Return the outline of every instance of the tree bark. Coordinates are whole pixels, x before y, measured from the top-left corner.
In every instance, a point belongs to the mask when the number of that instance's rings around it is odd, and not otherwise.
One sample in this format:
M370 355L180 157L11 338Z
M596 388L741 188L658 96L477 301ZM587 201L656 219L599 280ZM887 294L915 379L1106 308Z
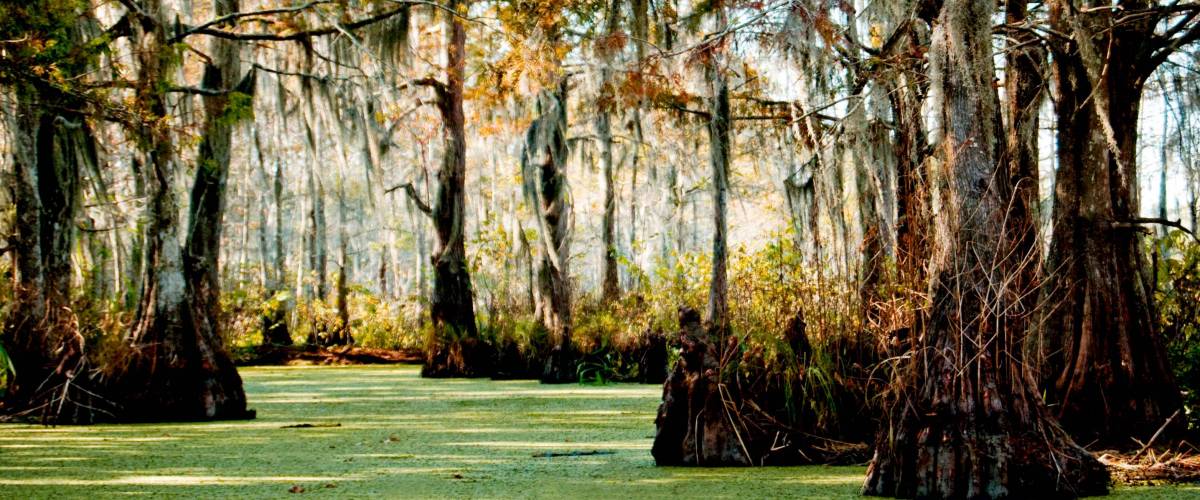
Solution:
M1028 31L1016 31L1008 37L1009 50L1006 56L1005 84L1007 121L1005 154L1008 177L1002 176L1001 196L1009 205L1006 230L1014 241L1015 258L1020 261L1015 286L1022 290L1036 290L1041 276L1041 247L1038 240L1039 174L1038 118L1044 87L1042 76L1046 57L1037 35ZM1010 26L1019 26L1027 21L1027 0L1005 0L1005 22ZM1021 312L1031 315L1037 307L1038 295L1030 293L1021 299Z
M432 259L434 274L431 314L434 332L427 348L426 362L421 373L425 376L484 376L490 373L492 361L488 347L479 336L475 320L473 293L464 247L465 217L465 163L466 141L463 108L463 94L465 74L465 22L456 15L446 14L447 54L446 80L435 85L438 108L442 118L444 149L441 168L438 173L438 185L432 210L437 243ZM446 5L450 12L466 11L470 0L449 0Z
M134 309L141 299L140 294L142 290L141 279L145 274L142 268L145 263L144 255L145 239L142 224L144 217L139 219L134 233L131 238L130 249L125 267L128 271L123 279L123 286L125 291L122 298L124 307L128 310ZM145 170L140 155L134 154L130 160L130 171L133 182L134 194L137 199L145 199L146 189L146 179ZM144 215L145 210L144 206L140 211L139 215Z
M706 71L711 90L708 129L712 183L713 217L712 268L706 320L718 331L725 332L728 327L727 280L727 196L731 149L731 116L729 94L724 57L722 53L727 48L719 46L713 49L706 60ZM728 23L724 5L716 7L717 31L723 30Z
M215 325L216 278L223 177L228 168L229 124L227 120L228 104L224 95L205 98L206 115L193 198L187 252L178 245L178 204L172 186L173 148L169 130L148 120L137 131L149 167L149 221L146 228L146 258L144 288L131 333L129 348L118 362L111 392L121 397L121 420L202 420L250 417L240 377L223 346ZM139 59L138 101L152 118L167 116L162 88L166 85L171 56L163 41L167 38L159 0L145 0L140 10L154 17L132 21ZM217 46L217 65L206 69L206 84L221 89L230 88L236 71L236 53L230 48ZM217 5L226 12L236 12L236 3L222 2Z
M271 203L274 207L274 231L271 237L274 245L267 245L268 222L266 197L262 196L263 212L262 230L263 260L263 267L270 270L268 284L265 288L266 301L261 318L262 328L262 340L264 345L292 345L293 341L288 327L289 301L286 297L286 271L284 255L283 230L283 199L282 160L275 158L274 174L270 177L271 193ZM254 132L255 149L258 150L260 171L266 185L267 178L266 166L257 129ZM266 250L267 246L273 246L273 253Z
M604 180L604 205L602 219L602 241L603 249L601 293L603 299L609 302L620 295L620 287L617 257L619 253L616 241L616 207L615 186L609 118L606 112L602 113L597 119L597 133L601 141L601 164Z
M951 180L952 200L946 210L951 229L950 254L935 278L933 308L906 366L901 368L898 394L906 395L892 407L891 422L881 430L863 491L867 495L934 498L1069 497L1106 492L1108 471L1060 430L1044 406L1022 359L1021 340L1029 315L1010 312L1012 297L1022 294L1005 281L1016 268L1004 230L1006 213L1000 187L1004 175L995 156L1001 137L995 117L999 105L992 82L994 73L990 36L993 3L970 0L946 0L935 23L931 58L935 83L941 95L942 151Z
M14 299L0 334L0 344L4 345L16 371L0 401L0 412L34 411L46 422L89 422L91 417L79 388L83 384L74 380L85 372L84 339L80 334L73 314L71 257L75 243L75 231L79 202L81 164L92 170L98 160L93 132L82 113L74 111L83 108L78 98L37 82L16 84L13 89L14 107L8 127L15 181L11 188L16 221L12 242ZM70 75L82 72L74 63L61 68Z
M202 84L203 88L229 92L203 97L205 112L204 127L197 153L197 167L191 194L187 235L183 256L184 270L188 283L195 321L203 336L215 341L219 351L221 342L217 322L220 298L220 248L225 210L226 191L232 145L232 132L240 113L247 113L248 100L253 91L253 73L241 82L237 43L213 38L212 62L205 66ZM224 15L238 11L237 0L214 0L215 14Z
M538 268L538 275L541 322L549 333L552 343L541 379L545 384L577 381L576 362L571 339L571 297L569 265L570 250L571 208L567 190L566 163L568 159L567 133L567 79L563 77L555 89L542 91L538 99L539 116L531 125L526 135L522 159L522 170L526 194L531 204L535 205L542 246L542 258Z
M1046 317L1042 343L1046 359L1041 380L1065 427L1081 440L1099 439L1110 445L1129 446L1131 437L1146 439L1162 425L1169 415L1182 407L1180 392L1167 361L1139 232L1128 222L1138 216L1136 153L1139 109L1144 83L1151 68L1144 68L1155 20L1124 20L1115 26L1107 8L1080 13L1066 0L1051 3L1051 27L1073 37L1069 44L1053 46L1054 76L1059 96L1057 103L1058 158L1052 242L1049 257L1049 301L1056 309ZM1182 421L1168 429L1168 435L1182 430Z
M597 114L595 122L596 135L600 144L600 159L604 184L604 203L602 221L602 241L604 252L602 264L601 296L604 301L616 300L621 292L620 288L617 257L618 253L615 228L616 204L613 156L613 141L611 129L611 113L615 107L616 99L609 49L605 48L602 57L604 61L600 77L601 95L597 103ZM613 0L607 8L606 33L610 36L615 35L618 25L620 0Z
M349 292L347 278L349 263L349 254L345 237L343 235L340 239L340 259L336 283L337 289L336 303L338 322L336 331L329 343L335 345L343 346L353 344L353 338L350 329L350 315L348 307L348 298Z
M43 327L46 313L43 251L41 233L43 212L38 187L39 162L38 145L42 120L39 103L31 89L18 89L14 112L6 128L11 132L9 143L11 147L14 182L10 187L15 214L14 233L9 237L13 262L13 310L6 316L1 341L16 371L10 382L0 406L7 412L25 409L31 402L33 391L44 376L46 366L50 362L49 347Z
M327 280L328 264L328 234L325 204L325 196L324 183L320 176L310 171L310 189L312 193L311 220L313 235L311 262L311 267L315 280L315 293L318 300L325 300L328 295L328 284ZM311 168L316 169L315 164Z
M897 213L896 228L897 248L896 255L901 282L913 284L926 283L930 255L931 193L926 167L927 151L927 139L922 112L922 105L928 90L928 82L923 78L913 78L921 70L924 58L910 55L900 60L905 64L883 76L882 82L891 101L892 112L897 125L894 135L894 145L897 162ZM911 23L903 41L907 54L920 54L928 49L928 41L916 27L918 23Z

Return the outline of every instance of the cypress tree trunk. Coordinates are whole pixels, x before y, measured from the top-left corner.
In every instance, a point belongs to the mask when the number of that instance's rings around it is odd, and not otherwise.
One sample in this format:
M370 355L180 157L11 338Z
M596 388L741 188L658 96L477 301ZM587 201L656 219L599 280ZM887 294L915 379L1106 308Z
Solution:
M81 164L95 165L97 158L94 134L81 113L72 110L83 108L77 98L37 84L16 84L13 121L8 124L15 181L11 188L16 219L15 234L11 237L13 256L14 300L0 334L0 341L8 352L16 372L0 403L0 412L26 412L52 422L90 421L91 411L80 412L76 404L87 398L77 390L81 383L74 380L84 373L83 339L79 334L72 310L71 256L75 242L75 226L79 205ZM62 68L74 73L74 68Z
M313 284L308 278L318 270L317 231L317 207L319 195L312 161L310 160L307 169L306 181L307 201L307 209L303 240L307 258L307 267L302 264L298 265L303 271L297 277L297 281L303 285L297 287L305 299L314 297ZM315 344L315 338L310 337L306 342L310 344Z
M263 195L263 218L262 225L263 267L271 270L266 293L268 302L261 317L262 329L262 340L264 345L292 345L293 341L288 326L289 301L281 295L286 289L286 274L283 237L283 206L282 202L283 190L282 161L276 157L274 172L270 178L271 192L271 202L274 206L274 232L270 237L273 244L273 253L267 251L268 230L267 201ZM266 165L257 128L254 132L255 148L259 156L259 166L265 183L267 179Z
M320 176L310 171L310 188L312 188L312 202L311 220L313 236L312 242L311 269L316 280L315 287L316 298L323 301L328 297L327 267L328 256L327 258L328 237L326 213L324 184ZM312 168L316 168L315 164Z
M268 201L266 193L246 193L248 198L245 221L249 223L251 210L257 207L258 223L257 233L258 267L259 283L265 295L276 286L269 246L269 230L270 222ZM259 181L265 185L269 184L262 161L261 152L258 152ZM250 185L250 174L248 169L245 182Z
M569 275L571 208L567 192L566 169L568 150L566 141L567 121L567 79L563 77L555 91L543 90L538 100L539 117L532 123L527 133L522 158L522 169L526 194L531 204L535 205L543 250L538 269L538 276L541 322L550 334L552 344L541 379L547 383L574 382L577 378L571 335L571 295Z
M913 78L922 70L923 58L909 56L899 60L904 64L885 75L881 81L887 91L896 125L894 134L897 180L896 258L900 278L904 283L918 284L927 282L926 269L930 257L931 193L926 170L927 140L921 107L928 90L928 82L922 78ZM903 40L898 43L905 44L905 54L923 53L928 48L928 41L919 30L917 22L910 22Z
M71 114L43 114L38 134L37 187L42 215L39 219L46 306L53 327L61 327L54 318L66 307L70 306L71 275L71 254L74 248L75 216L78 210L80 161L96 162L96 155L93 134L81 115Z
M144 217L139 217L135 233L131 239L129 258L126 267L130 271L126 273L125 284L124 305L126 309L133 309L141 300L142 284L141 279L146 274L144 270L145 260L145 242ZM146 191L146 181L145 168L139 155L135 154L130 160L131 171L134 182L134 194L139 199L145 199Z
M726 216L728 183L731 149L731 116L728 85L725 73L725 59L721 53L726 47L715 47L708 56L706 70L711 89L708 129L712 181L713 219L712 269L708 302L707 320L716 331L725 332L728 326L727 281L727 223ZM718 5L716 9L718 31L723 30L728 23L724 6Z
M273 237L274 243L274 258L273 262L276 279L281 290L286 288L286 265L283 234L284 230L284 213L283 196L284 188L283 184L282 161L276 157L274 172L272 178L272 198L275 209L274 214L274 220L275 224Z
M8 141L11 146L14 183L10 186L15 211L14 232L9 238L12 249L14 299L11 312L7 315L0 341L6 350L17 374L10 379L9 386L0 406L6 412L26 409L31 402L33 391L44 376L46 367L49 363L49 347L43 326L46 314L45 289L42 254L41 219L43 213L38 187L38 139L41 134L41 113L32 89L18 89L13 117L7 127L12 133Z
M197 328L202 329L202 336L220 346L220 337L216 321L219 314L220 289L219 285L220 249L233 128L240 115L248 113L250 104L247 100L253 91L253 73L234 88L240 73L238 47L235 42L213 39L213 62L206 65L202 85L207 89L230 92L204 97L205 124L198 150L196 174L191 193L188 228L183 260ZM216 14L223 15L237 11L237 0L215 0Z
M1146 67L1155 21L1148 16L1143 20L1123 20L1116 27L1107 8L1080 13L1066 0L1051 3L1051 26L1073 37L1072 43L1054 46L1054 76L1057 89L1058 167L1054 208L1054 228L1048 264L1051 271L1048 302L1057 308L1046 318L1043 342L1046 364L1042 370L1043 384L1065 427L1082 441L1100 439L1109 444L1129 446L1131 437L1149 438L1183 402L1168 364L1153 299L1153 286L1139 237L1136 156L1138 115L1144 82L1154 67ZM1181 420L1169 432L1182 431Z
M444 154L438 176L438 186L432 209L437 245L432 256L434 275L431 314L434 332L427 348L426 362L421 373L425 376L484 376L490 374L492 361L488 346L480 339L475 321L472 287L464 249L465 215L465 136L463 106L463 89L465 74L465 27L462 20L454 15L446 15L447 49L447 81L435 83L443 129ZM469 0L451 0L447 4L448 11L457 12L468 8Z
M1043 89L1042 70L1045 64L1045 54L1036 34L1028 31L1016 31L1010 35L1005 76L1007 129L1006 134L1005 156L1007 171L1006 184L1002 185L1004 198L1011 201L1007 230L1014 240L1016 255L1021 261L1019 289L1035 290L1039 281L1041 254L1038 239L1039 174L1038 167L1038 117ZM1005 0L1005 20L1009 26L1018 26L1027 21L1027 0ZM1037 295L1031 294L1024 299L1023 311L1030 312L1036 307Z
M340 238L340 246L339 250L340 258L336 283L337 289L336 304L338 320L337 330L332 337L330 344L345 346L352 344L353 340L350 328L350 317L348 307L348 289L347 276L349 260L346 238L343 234Z
M941 94L942 151L951 180L952 200L947 210L952 235L946 261L935 278L933 308L906 367L901 367L901 398L893 407L890 424L882 429L862 493L869 495L940 498L1069 497L1106 492L1108 475L1104 467L1060 430L1043 405L1022 358L1021 339L1029 317L1024 313L1009 314L1011 302L1023 292L1005 284L1016 268L1004 230L1005 208L996 152L1001 136L994 119L998 104L992 81L994 73L990 37L993 3L970 0L946 0L934 25L932 60L935 84Z
M600 110L596 122L597 135L601 143L601 165L604 181L604 205L602 225L602 241L604 252L602 264L602 279L601 290L602 298L606 300L616 299L620 294L620 289L617 257L618 253L616 238L616 207L615 186L610 117L608 111Z
M621 292L619 281L615 220L616 216L615 176L613 158L613 141L611 129L611 114L616 106L616 99L611 62L610 48L601 48L602 52L603 66L600 74L601 96L597 103L595 126L597 138L600 144L600 159L604 184L604 204L602 220L602 242L604 251L601 275L601 296L606 301L617 299ZM620 4L619 0L613 0L607 8L606 33L611 37L617 30Z
M253 414L247 411L242 381L222 344L215 322L217 263L224 177L227 171L231 127L226 94L205 98L206 115L193 196L186 253L179 245L178 204L172 186L174 153L169 130L149 121L136 130L145 150L149 172L149 220L146 230L146 261L143 293L130 337L130 346L114 368L112 394L121 395L121 420L192 420L245 418ZM138 100L151 117L167 116L162 90L165 85L170 58L158 0L146 0L140 8L154 18L134 20L134 40L138 40L139 72ZM217 42L215 66L206 67L205 84L213 88L228 89L236 72L236 51ZM226 12L236 12L235 2L217 3Z

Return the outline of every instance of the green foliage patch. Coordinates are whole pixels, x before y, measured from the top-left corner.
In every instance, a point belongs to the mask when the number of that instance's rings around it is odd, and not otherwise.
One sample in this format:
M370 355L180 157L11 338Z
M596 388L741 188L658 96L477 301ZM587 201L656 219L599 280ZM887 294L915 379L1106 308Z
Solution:
M11 360L11 359L1 343L0 346L0 398L5 395L8 384L8 380L10 376L15 376L16 372Z
M1187 233L1176 229L1155 243L1158 251L1156 298L1160 313L1161 328L1177 381L1185 393L1185 410L1191 431L1200 431L1200 244Z

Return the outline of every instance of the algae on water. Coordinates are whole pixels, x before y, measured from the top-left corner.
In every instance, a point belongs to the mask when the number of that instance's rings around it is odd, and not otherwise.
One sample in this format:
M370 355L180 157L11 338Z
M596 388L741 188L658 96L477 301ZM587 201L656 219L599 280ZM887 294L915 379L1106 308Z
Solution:
M107 497L131 494L179 497L291 497L294 486L309 494L341 497L432 498L560 498L732 497L856 498L864 467L708 468L656 468L649 453L660 387L628 384L544 386L532 381L422 379L414 366L359 366L355 367L270 367L241 369L257 420L155 425L146 424L52 427L0 424L0 498L38 498ZM1196 494L1197 487L1172 489L1155 488L1154 493ZM1148 490L1117 490L1132 495Z

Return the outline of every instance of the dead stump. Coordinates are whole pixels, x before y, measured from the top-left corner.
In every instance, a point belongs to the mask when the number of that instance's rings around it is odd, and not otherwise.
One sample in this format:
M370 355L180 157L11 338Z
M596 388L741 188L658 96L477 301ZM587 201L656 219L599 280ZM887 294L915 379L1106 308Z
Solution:
M540 383L549 384L575 383L579 380L577 368L577 356L570 343L554 346L549 350L540 379Z
M659 407L656 420L657 430L651 452L657 465L751 465L750 459L744 445L731 421L722 394L723 390L718 346L714 344L705 328L701 326L698 312L689 308L683 308L679 315L680 326L679 339L682 345L681 357L664 384L663 400Z
M287 312L283 307L274 306L263 312L261 316L262 345L269 346L273 345L278 346L291 346L293 343L287 322Z
M492 378L496 380L531 379L536 379L541 375L543 368L542 364L538 362L537 357L534 353L523 350L521 345L515 340L506 338L499 342L496 352L496 360ZM537 351L534 347L530 346L529 351Z
M493 374L496 357L494 348L488 343L476 337L465 337L460 339L444 343L439 343L427 348L425 362L422 367L421 376L427 378L469 378L488 377Z
M862 442L849 442L828 422L815 413L812 395L796 389L806 387L806 369L813 357L813 349L806 335L803 317L798 314L791 319L780 337L789 344L781 351L769 351L761 345L741 344L738 336L726 334L701 325L699 315L692 309L681 309L678 339L682 354L664 384L663 399L658 409L652 453L658 465L726 466L791 465L822 463L860 463L867 458L868 447Z

